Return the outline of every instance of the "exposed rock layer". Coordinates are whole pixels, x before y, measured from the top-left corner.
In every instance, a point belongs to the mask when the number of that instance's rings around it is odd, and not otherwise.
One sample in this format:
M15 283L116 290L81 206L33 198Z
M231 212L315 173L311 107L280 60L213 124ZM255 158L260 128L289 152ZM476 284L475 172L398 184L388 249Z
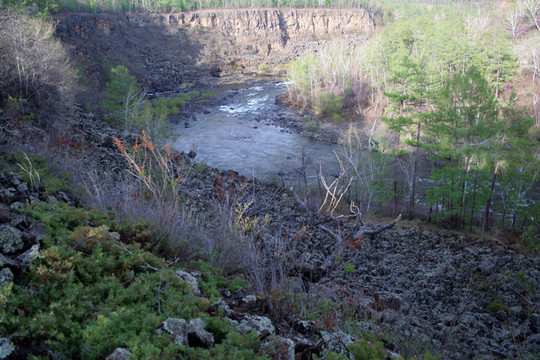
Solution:
M338 37L348 42L355 43L366 38L376 29L377 22L366 10L358 9L262 9L225 10L205 10L177 13L115 14L58 14L57 36L70 48L72 56L82 65L90 81L98 81L103 85L104 71L101 65L106 58L113 65L127 65L131 71L148 89L161 91L175 89L183 82L190 81L207 72L222 70L230 66L243 66L284 63L296 58L308 50L315 50L323 45L328 39Z

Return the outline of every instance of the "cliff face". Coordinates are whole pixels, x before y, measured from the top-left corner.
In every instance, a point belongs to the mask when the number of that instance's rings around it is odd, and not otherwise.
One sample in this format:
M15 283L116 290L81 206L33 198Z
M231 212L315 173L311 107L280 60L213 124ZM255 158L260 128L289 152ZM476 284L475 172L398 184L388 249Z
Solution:
M301 55L306 51L315 49L331 38L338 37L350 42L356 42L366 38L376 29L377 21L364 9L262 9L222 10L204 10L177 13L119 14L62 14L57 17L57 35L70 50L75 59L82 64L89 78L99 80L103 60L108 59L112 65L125 64L150 90L165 90L208 70L234 65L256 65L261 63L272 64L287 62Z
M187 26L191 28L202 28L215 30L238 45L254 45L261 57L271 57L287 48L287 44L305 41L309 41L336 36L371 33L375 27L375 22L365 10L293 9L283 10L279 9L246 9L248 10L210 11L201 11L184 14L171 14L162 19L167 26Z

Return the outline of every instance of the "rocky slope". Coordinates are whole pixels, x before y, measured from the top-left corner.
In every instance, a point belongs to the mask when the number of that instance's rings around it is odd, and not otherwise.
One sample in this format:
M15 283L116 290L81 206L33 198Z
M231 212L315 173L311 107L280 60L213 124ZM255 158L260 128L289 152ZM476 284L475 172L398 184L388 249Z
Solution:
M355 44L376 30L378 21L363 9L246 9L242 10L206 10L165 14L161 13L137 14L62 14L56 16L57 26L56 34L69 49L74 60L81 64L89 80L104 85L103 63L106 58L113 65L124 65L151 91L163 91L177 89L179 85L210 73L217 75L220 71L240 66L256 66L260 64L282 64L294 59L306 51L316 49L329 39L336 37Z
M450 359L483 359L528 358L540 352L540 262L537 257L517 253L512 247L455 233L430 229L423 224L400 224L395 228L347 249L332 273L315 283L303 283L292 273L286 273L283 288L296 296L297 303L314 322L299 321L293 317L273 316L279 320L267 326L279 335L292 340L296 357L309 358L311 348L320 354L324 342L338 343L332 350L352 356L344 347L352 338L343 332L327 333L320 329L344 330L348 319L362 320L355 331L382 332L387 350L407 357L420 356L428 347ZM180 83L197 78L211 67L218 69L225 65L239 62L245 55L251 63L278 61L295 56L300 50L319 45L322 38L338 32L342 36L364 29L373 30L376 24L361 10L353 21L353 12L323 10L311 13L300 10L260 10L133 15L61 15L56 32L83 67L90 80L103 84L103 59L109 59L112 65L125 64L151 90L175 89ZM246 202L253 201L250 216L268 216L271 220L268 239L290 244L295 257L319 265L333 251L334 240L326 234L308 226L310 219L295 203L290 193L240 178L234 174L203 167L185 182L186 207L198 209L202 215L225 207L220 196L226 189L231 193L242 184ZM9 282L31 254L33 248L45 235L41 228L28 222L18 209L28 200L28 186L18 177L6 172L0 176L1 230L3 237L0 260L1 276ZM85 165L113 175L123 171L119 156L111 140L114 133L88 115L78 126L79 131L67 140L78 150L85 149ZM242 300L249 297L224 293L222 307L237 310L229 317L240 325L247 318L273 317L267 302ZM223 219L217 212L200 231L209 239L215 239ZM63 201L73 202L58 192L55 197ZM348 224L342 222L339 229L346 231ZM328 16L334 13L342 14L333 19ZM217 180L222 188L218 193Z

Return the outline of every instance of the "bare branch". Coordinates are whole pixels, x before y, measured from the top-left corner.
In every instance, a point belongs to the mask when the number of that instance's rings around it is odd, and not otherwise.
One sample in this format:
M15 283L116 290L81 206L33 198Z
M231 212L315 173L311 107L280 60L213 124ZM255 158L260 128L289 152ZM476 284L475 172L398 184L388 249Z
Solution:
M334 153L338 161L340 169L340 173L339 174L330 185L328 185L322 173L322 165L320 165L320 175L321 181L326 191L325 197L323 202L319 209L319 213L324 213L333 216L333 215L341 200L343 196L349 189L355 177L351 177L346 185L340 185L341 181L345 176L350 168L344 168L343 162L336 153L334 150ZM325 211L322 210L326 207Z
M297 203L305 210L308 215L312 215L311 212L306 204L306 202L301 200L297 193L293 189L293 195Z
M512 10L510 10L506 11L504 21L506 28L510 31L511 31L513 37L516 37L518 32L522 16L521 15L520 11L516 9Z
M352 238L357 239L364 235L373 235L378 234L382 232L395 226L395 224L401 220L401 213L394 221L388 224L382 226L375 229L368 229L364 227L359 230L355 233L354 233Z

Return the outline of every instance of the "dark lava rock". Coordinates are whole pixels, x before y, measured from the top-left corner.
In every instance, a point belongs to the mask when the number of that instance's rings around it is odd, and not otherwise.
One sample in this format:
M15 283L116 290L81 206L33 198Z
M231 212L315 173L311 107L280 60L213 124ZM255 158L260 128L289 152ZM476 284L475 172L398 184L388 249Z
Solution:
M5 225L0 225L0 250L5 254L9 254L14 253L22 249L24 244L23 241L23 233L19 230L11 226L3 224Z

